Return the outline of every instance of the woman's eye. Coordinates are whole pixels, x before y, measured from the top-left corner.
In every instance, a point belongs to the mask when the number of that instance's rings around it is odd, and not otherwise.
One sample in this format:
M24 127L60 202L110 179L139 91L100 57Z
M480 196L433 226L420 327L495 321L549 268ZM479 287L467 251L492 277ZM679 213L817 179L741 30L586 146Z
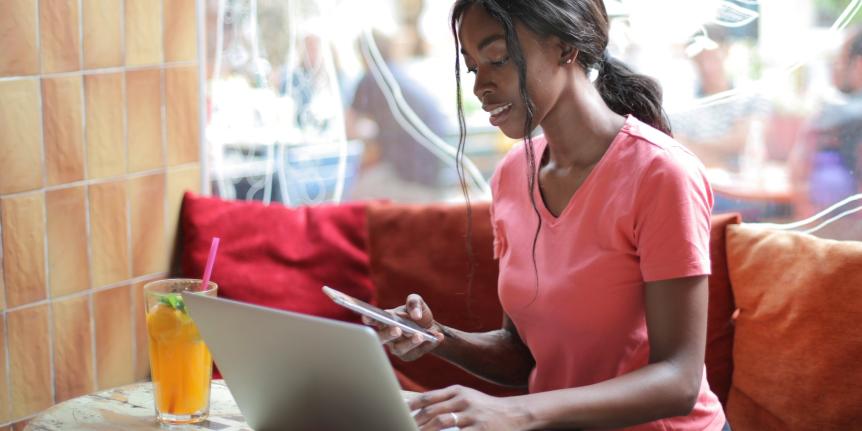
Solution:
M508 62L509 58L510 57L505 57L501 59L496 61L491 61L491 64L495 66L502 66L506 64Z

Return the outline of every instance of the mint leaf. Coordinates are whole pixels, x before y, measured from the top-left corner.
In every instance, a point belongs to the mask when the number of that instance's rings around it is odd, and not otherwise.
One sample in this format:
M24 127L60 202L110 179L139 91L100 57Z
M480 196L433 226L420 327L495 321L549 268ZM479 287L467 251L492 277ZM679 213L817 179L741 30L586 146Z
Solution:
M161 297L160 302L184 313L186 310L185 305L180 294L176 293L172 294L168 294Z

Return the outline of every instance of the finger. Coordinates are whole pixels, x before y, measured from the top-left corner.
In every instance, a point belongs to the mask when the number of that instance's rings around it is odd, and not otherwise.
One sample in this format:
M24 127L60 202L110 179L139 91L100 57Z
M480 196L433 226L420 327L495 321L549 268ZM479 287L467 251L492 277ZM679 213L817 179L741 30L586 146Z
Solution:
M410 410L416 410L424 408L433 404L439 403L450 399L457 395L459 386L451 386L449 387L437 390L429 391L412 398L408 403Z
M421 337L416 338L411 336L403 336L398 339L388 343L392 352L399 356L401 356L421 346L424 342Z
M442 430L452 428L460 428L469 424L473 421L465 416L467 413L459 410L452 405L448 405L444 406L441 404L437 412L431 416L422 416L422 412L413 417L420 430Z
M401 329L397 327L387 327L383 326L377 331L378 337L383 344L390 343L401 338L403 334Z
M417 294L411 294L407 297L406 306L407 311L409 314L410 318L417 322L422 321L423 317L426 313L427 306L421 296Z
M421 427L428 424L433 424L442 425L443 428L455 426L455 418L450 414L453 412L457 413L458 425L464 425L463 412L463 402L457 396L448 400L422 408L417 413L414 417L415 422Z

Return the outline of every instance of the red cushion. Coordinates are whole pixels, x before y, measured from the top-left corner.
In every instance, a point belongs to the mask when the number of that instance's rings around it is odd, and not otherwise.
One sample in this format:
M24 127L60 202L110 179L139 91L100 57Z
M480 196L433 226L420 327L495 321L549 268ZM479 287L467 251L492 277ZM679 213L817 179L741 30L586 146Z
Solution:
M228 201L186 193L181 214L182 234L181 272L183 276L201 278L212 238L218 236L221 240L212 278L218 285L220 297L291 311L359 323L358 315L335 304L321 292L321 285L328 285L367 302L373 298L373 288L370 281L367 249L366 208L364 204L323 205L311 207L290 208L277 204L266 206L258 202Z
M368 212L368 220L370 243L371 274L381 307L390 308L403 304L409 293L420 293L432 309L435 319L446 325L468 331L484 331L501 328L502 310L497 295L498 264L493 258L492 235L488 203L473 204L473 224L472 241L476 267L472 290L468 295L468 261L465 238L466 226L466 208L462 205L370 205ZM524 390L504 388L484 381L432 355L428 355L413 362L405 362L393 357L392 361L403 388L414 390L434 389L456 384L472 387L491 394L506 395L525 393Z
M709 278L709 297L707 331L707 343L705 361L708 381L712 390L716 394L723 405L726 403L731 384L733 368L732 354L733 348L734 327L732 323L732 316L736 308L729 278L726 251L725 229L730 224L737 224L741 222L741 216L737 214L714 215L711 220L710 247L710 255L712 267L712 273Z

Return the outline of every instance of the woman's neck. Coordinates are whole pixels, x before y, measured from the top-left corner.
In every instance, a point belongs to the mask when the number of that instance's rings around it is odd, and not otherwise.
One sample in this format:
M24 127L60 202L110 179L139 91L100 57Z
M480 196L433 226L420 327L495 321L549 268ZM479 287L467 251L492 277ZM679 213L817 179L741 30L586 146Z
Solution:
M608 108L595 86L584 76L572 76L568 91L563 92L556 104L544 119L541 125L548 144L549 160L542 163L561 168L582 168L592 166L600 159L625 122L625 118ZM583 75L576 72L572 75Z

